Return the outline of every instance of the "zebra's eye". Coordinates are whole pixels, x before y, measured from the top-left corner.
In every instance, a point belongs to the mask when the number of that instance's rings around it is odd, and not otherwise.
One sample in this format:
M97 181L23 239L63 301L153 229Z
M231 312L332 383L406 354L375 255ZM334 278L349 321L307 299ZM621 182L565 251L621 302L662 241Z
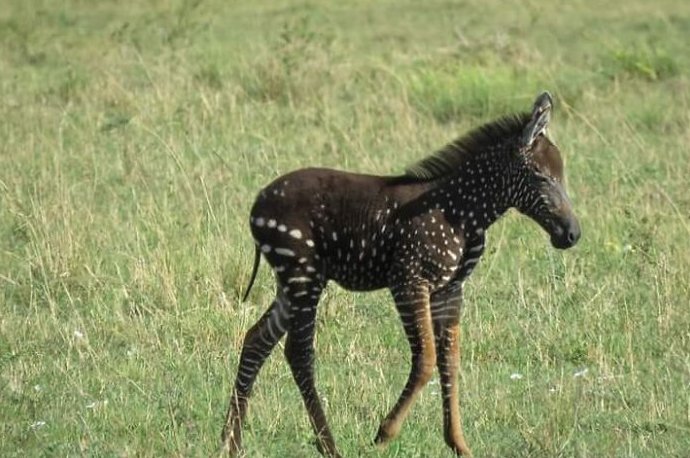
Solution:
M554 177L547 173L537 170L536 172L535 170L535 175L539 183L550 185L556 185L557 183L556 179Z
M537 170L535 170L533 174L536 184L541 185L548 184L550 179L549 175L544 174Z

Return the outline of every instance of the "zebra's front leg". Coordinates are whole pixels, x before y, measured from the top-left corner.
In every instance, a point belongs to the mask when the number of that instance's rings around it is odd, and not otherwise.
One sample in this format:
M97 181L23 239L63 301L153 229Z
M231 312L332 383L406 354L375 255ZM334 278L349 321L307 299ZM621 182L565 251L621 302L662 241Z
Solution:
M340 458L340 454L337 451L333 437L328 425L314 382L314 348L313 344L315 328L316 310L322 287L310 283L302 285L302 288L290 293L290 298L293 315L285 346L285 355L291 370L294 379L299 388L313 429L317 439L317 445L320 452L327 457Z
M432 317L436 341L437 361L439 371L443 402L443 416L444 438L447 445L458 455L471 456L471 453L465 441L460 418L457 379L457 375L459 364L459 345L460 335L459 318L462 302L462 290L460 286L455 289L432 296Z
M431 378L436 362L436 355L431 318L428 288L425 284L397 289L392 289L393 296L411 349L412 357L411 370L406 384L396 404L380 425L375 441L376 444L385 445L399 433L403 422L421 390Z
M268 309L259 320L246 334L239 362L235 384L230 400L225 423L222 433L223 450L231 456L237 455L242 446L241 431L242 424L246 415L248 402L256 377L261 367L277 343L285 333L290 320L289 305L279 294Z

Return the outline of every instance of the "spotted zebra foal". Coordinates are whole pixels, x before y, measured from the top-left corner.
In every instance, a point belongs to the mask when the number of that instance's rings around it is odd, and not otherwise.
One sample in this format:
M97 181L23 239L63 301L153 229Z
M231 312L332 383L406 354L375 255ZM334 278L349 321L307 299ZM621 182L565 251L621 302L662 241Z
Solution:
M559 150L546 135L552 109L552 98L545 92L536 98L532 111L502 118L478 128L408 169L404 175L389 177L355 174L313 167L283 175L261 191L250 213L251 231L257 246L249 294L262 254L275 272L277 289L274 301L256 324L246 334L222 437L225 449L234 456L241 448L241 427L256 374L278 341L287 333L284 353L302 396L322 454L333 457L339 456L314 384L314 336L316 309L323 288L330 279L349 290L368 291L383 288L390 289L411 349L411 371L399 399L382 422L374 442L384 445L397 435L410 408L437 366L441 381L445 443L458 455L469 454L461 428L457 388L459 348L459 324L463 285L484 252L486 229L511 207L535 220L549 235L554 248L571 248L580 238L580 228L564 188L563 166Z

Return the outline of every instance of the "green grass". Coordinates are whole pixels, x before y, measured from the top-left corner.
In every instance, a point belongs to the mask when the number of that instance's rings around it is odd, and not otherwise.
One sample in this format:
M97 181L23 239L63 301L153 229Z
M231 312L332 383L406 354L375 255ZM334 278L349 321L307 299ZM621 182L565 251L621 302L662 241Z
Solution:
M215 453L244 333L268 305L273 291L272 277L264 265L248 303L238 299L247 282L254 253L246 219L256 191L277 175L302 166L319 165L372 173L395 173L471 127L512 110L527 109L539 89L550 89L558 99L552 131L565 156L568 186L583 227L583 239L574 250L556 253L534 223L512 213L491 229L486 257L467 285L461 364L461 406L466 435L476 456L686 456L690 447L690 195L688 191L690 126L688 34L690 5L685 1L569 2L351 2L188 1L60 2L14 0L0 10L0 456L208 456ZM379 422L398 396L408 370L408 351L399 321L386 294L349 294L331 285L320 306L317 342L317 384L340 449L345 456L450 456L442 442L439 382L428 385L398 438L385 452L370 445ZM248 456L317 456L304 408L279 348L259 375L244 438Z

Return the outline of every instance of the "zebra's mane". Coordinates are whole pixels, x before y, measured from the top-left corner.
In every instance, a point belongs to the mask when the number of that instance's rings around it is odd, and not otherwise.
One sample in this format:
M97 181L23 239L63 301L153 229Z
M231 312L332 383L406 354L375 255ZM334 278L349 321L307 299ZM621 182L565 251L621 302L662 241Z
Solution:
M453 141L431 155L406 168L404 176L408 178L427 180L431 180L445 176L456 171L470 155L484 151L489 147L516 136L520 135L531 117L530 113L525 112L504 116L475 129Z

